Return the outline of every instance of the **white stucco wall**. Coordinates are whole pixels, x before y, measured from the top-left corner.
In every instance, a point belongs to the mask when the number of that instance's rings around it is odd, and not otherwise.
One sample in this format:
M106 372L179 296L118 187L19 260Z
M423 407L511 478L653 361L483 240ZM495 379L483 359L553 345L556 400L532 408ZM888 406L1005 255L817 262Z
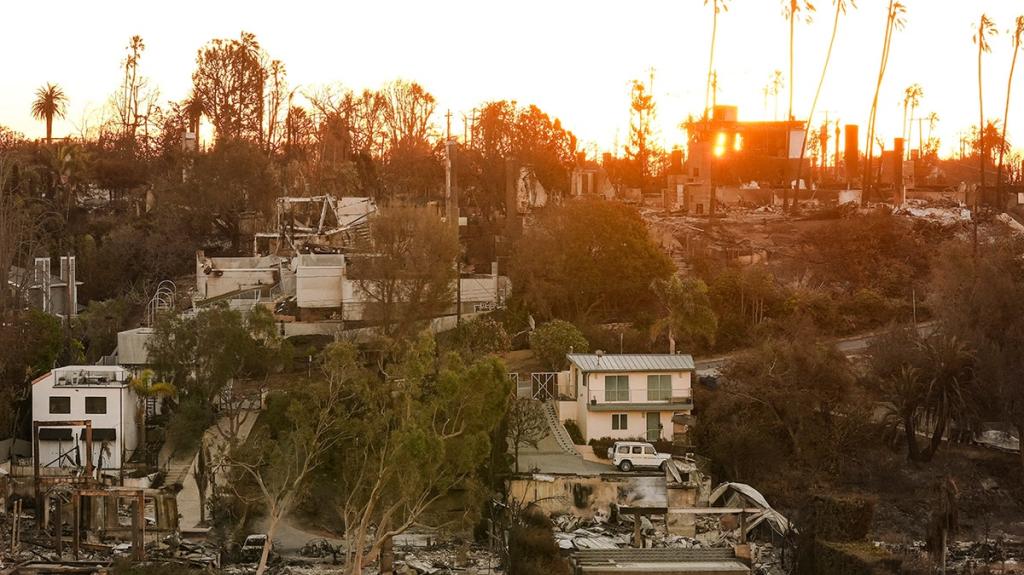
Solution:
M577 387L578 398L586 403L595 398L597 403L607 403L605 399L605 376L615 376L626 375L629 379L629 403L655 403L647 399L647 376L652 375L671 375L672 397L691 397L691 372L643 372L621 373L588 373L585 383L580 377L574 366L569 376L578 382L586 384Z
M119 366L68 366L53 371L34 382L32 388L32 410L33 420L51 422L82 420L91 420L93 429L109 428L115 430L116 439L107 443L109 453L103 453L103 468L116 469L121 467L124 453L130 456L138 445L137 398L127 385L129 371ZM86 451L84 427L71 427L72 437L71 441L55 440L39 440L40 466L59 466L54 460L63 452L68 452L77 442L80 447L80 456L84 459ZM106 414L86 414L85 409L85 397L106 397ZM63 414L50 413L50 396L70 397L70 413ZM87 373L90 377L105 376L110 382L77 385L71 384L71 377L77 373ZM93 451L93 465L99 465L102 443L94 440ZM66 383L58 384L60 377L65 377Z
M647 411L623 411L621 412L587 412L587 430L584 434L585 441L607 437L618 439L629 439L640 438L647 439ZM672 438L672 421L673 411L660 411L659 420L662 426L660 438L668 440ZM612 430L612 415L620 413L627 414L627 430Z
M138 366L150 364L147 345L155 333L155 329L148 327L140 327L135 329L120 331L117 336L117 348L118 364L129 366Z
M342 282L344 274L344 265L337 266L301 266L297 269L296 278L296 300L299 308L338 308L342 306Z
M653 401L648 399L647 390L647 375L671 375L671 398L692 398L692 387L691 372L654 372L588 373L584 374L573 364L569 373L570 383L575 383L577 395L577 420L585 441L606 437L625 439L647 436L646 413L656 411L660 413L659 417L662 427L661 436L665 439L671 439L673 427L671 419L675 413L688 413L689 410L664 409L659 406L669 403L668 401ZM628 401L616 402L607 401L605 395L605 376L626 375L628 379L629 397ZM627 430L612 430L612 413L627 413ZM628 403L631 407L610 411L594 411L591 406L592 399L595 404L603 407L620 403ZM637 410L635 404L643 404L643 410Z

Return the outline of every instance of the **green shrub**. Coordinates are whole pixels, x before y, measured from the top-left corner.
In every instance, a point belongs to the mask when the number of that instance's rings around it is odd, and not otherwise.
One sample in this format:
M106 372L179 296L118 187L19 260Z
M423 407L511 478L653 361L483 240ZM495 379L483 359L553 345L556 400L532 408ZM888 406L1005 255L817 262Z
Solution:
M567 363L565 355L571 352L582 353L589 351L589 344L579 329L571 323L561 320L554 320L537 328L530 336L530 347L547 368L553 371L558 371L564 369Z
M215 417L211 405L197 397L185 399L170 417L166 433L166 440L171 446L175 452L185 452L197 448L207 428L214 423Z
M504 353L510 350L512 346L511 339L503 324L491 318L480 318L463 322L454 329L443 333L438 336L439 347L457 352L465 358L472 359L487 355Z
M564 427L575 445L580 445L584 444L583 435L576 421L572 419L569 419L564 422Z

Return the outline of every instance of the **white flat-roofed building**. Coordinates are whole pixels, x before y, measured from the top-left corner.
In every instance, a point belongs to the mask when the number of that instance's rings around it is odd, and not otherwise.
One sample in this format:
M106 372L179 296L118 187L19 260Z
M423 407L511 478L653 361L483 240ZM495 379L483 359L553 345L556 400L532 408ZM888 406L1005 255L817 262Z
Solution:
M104 469L120 469L138 447L138 398L129 384L131 371L123 367L115 366L84 365L57 368L32 382L32 418L40 424L38 429L39 449L39 466L44 467L72 467L86 464L86 435L84 426L46 426L51 423L91 420L93 447L92 452L93 466Z

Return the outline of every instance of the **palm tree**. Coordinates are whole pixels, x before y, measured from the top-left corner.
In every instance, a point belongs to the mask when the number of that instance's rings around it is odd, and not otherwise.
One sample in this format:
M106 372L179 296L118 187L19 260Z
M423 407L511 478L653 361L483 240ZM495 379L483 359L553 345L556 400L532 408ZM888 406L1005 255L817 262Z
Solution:
M962 417L967 405L967 395L973 375L974 353L963 341L954 336L938 335L922 344L926 363L924 402L927 412L934 424L929 444L920 455L920 459L926 462L931 461L941 444L948 424L951 419Z
M46 139L49 144L52 140L52 125L54 116L64 118L67 104L67 97L58 84L47 83L47 85L36 90L36 98L32 105L32 114L35 119L40 120L45 120L46 124Z
M881 381L881 388L884 395L888 400L888 407L891 416L895 417L902 425L908 448L907 459L913 462L919 460L920 456L916 427L919 409L923 401L924 387L920 369L910 365L901 365L893 374Z
M1002 143L999 153L997 171L997 188L1001 193L1004 152L1007 147L1006 140L1006 133L1010 103L1011 92L1017 58L1021 50L1022 44L1022 39L1024 39L1024 14L1016 17L1016 23L1013 40L1013 55L1008 80L1001 139Z
M728 12L728 0L703 0L706 7L710 2L713 6L713 20L710 50L708 73L707 78L704 114L707 121L710 117L709 110L713 71L714 71L714 60L717 30L718 15L722 12Z
M836 8L831 36L822 71L812 104L808 115L805 127L805 134L809 133L810 127L829 67L841 15L846 13L847 3L854 8L856 8L855 0L833 0ZM796 180L799 182L802 174L802 167L806 146L807 139L805 135L801 148Z
M795 24L796 19L801 12L806 14L805 21L810 24L812 18L811 13L815 10L814 6L807 0L783 0L784 5L783 12L789 23L789 85L788 120L793 120L793 103L795 82L794 77Z
M909 157L910 146L909 143L913 130L914 115L922 97L924 96L923 89L919 84L915 83L905 89L903 104L904 109L903 128L903 138L907 145L905 149L906 156Z
M929 136L926 141L927 141L929 150L933 150L937 152L937 144L933 146L933 132L940 120L940 116L935 112L931 112L924 118L927 120L929 129ZM922 154L924 153L924 149L922 146Z
M886 70L891 49L892 41L895 31L900 30L904 27L906 20L905 16L906 10L905 6L899 0L890 0L887 12L887 16L883 46L879 70L868 122L866 140L866 159L864 168L862 204L866 204L868 197L868 190L872 184L871 177L875 137L875 129L879 96Z
M701 280L692 278L680 279L677 275L668 280L656 280L651 286L657 296L665 315L653 324L651 330L651 340L655 340L663 333L667 334L669 341L669 354L675 354L677 336L689 345L695 345L700 339L709 345L713 345L718 325L718 319L710 304L707 285Z
M770 77L769 83L771 87L771 93L774 97L774 108L773 119L777 121L778 115L778 97L785 85L785 80L781 70L774 70Z
M985 144L985 140L982 136L984 132L985 122L983 100L982 61L983 54L992 51L988 39L998 33L994 23L984 12L979 21L977 31L972 39L978 47L977 65L978 77L979 111L980 118L979 127L979 142L980 180L979 195L983 195L985 191L985 168L987 151Z
M147 403L149 398L172 397L177 393L176 387L170 382L156 382L154 372L147 369L130 381L130 387L139 398L138 412L140 445L146 446L146 433Z
M794 74L795 50L795 22L798 14L802 12L806 13L806 22L810 22L812 18L810 13L816 9L808 0L783 0L784 7L783 12L789 23L789 92L787 121L794 121L793 104L795 84ZM789 156L788 151L791 146L791 131L787 126L786 136L787 159ZM784 192L783 203L783 211L788 209L788 196ZM799 178L792 184L799 190ZM787 161L786 177L789 177L788 160ZM803 139L807 140L807 132L805 131ZM797 199L794 195L794 204Z

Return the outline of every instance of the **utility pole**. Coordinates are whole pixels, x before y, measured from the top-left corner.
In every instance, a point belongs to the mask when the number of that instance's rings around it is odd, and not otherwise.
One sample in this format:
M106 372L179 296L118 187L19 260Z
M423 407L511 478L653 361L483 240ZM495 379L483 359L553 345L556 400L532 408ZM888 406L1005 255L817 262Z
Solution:
M470 131L470 138L469 142L471 148L475 138L476 122L477 108L474 107L472 110L471 122Z
M834 173L838 178L838 170L840 159L840 147L839 143L841 138L840 123L838 117L835 122L835 158L833 166Z
M445 196L445 220L452 229L459 247L457 251L455 264L456 270L456 313L457 325L461 325L461 242L459 242L459 212L455 178L453 171L454 158L456 151L456 143L451 136L451 120L452 114L449 108L446 113L446 146L445 171L446 175Z

